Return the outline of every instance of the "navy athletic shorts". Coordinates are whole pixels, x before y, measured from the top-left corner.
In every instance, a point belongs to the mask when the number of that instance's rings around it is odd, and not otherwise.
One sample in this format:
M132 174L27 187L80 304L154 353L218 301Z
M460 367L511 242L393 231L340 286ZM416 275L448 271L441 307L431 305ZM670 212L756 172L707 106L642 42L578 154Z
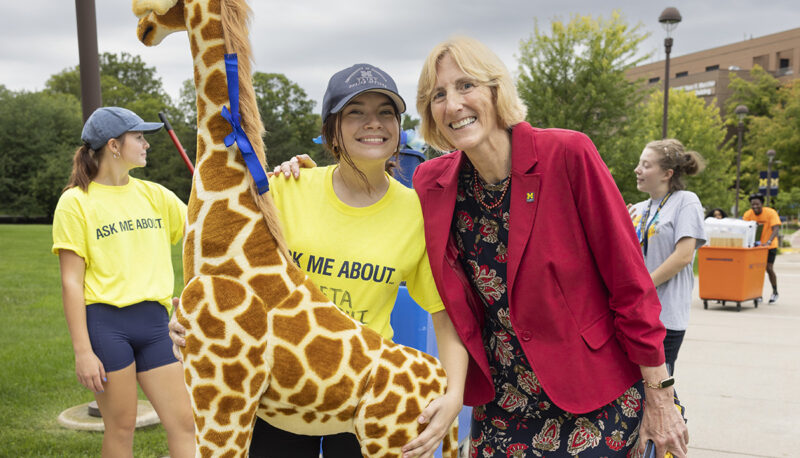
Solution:
M146 301L124 307L118 307L101 303L89 304L86 308L87 327L93 351L101 361L107 373L123 369L135 361L137 373L160 367L177 361L172 352L172 342L169 337L167 309L161 304L154 301Z

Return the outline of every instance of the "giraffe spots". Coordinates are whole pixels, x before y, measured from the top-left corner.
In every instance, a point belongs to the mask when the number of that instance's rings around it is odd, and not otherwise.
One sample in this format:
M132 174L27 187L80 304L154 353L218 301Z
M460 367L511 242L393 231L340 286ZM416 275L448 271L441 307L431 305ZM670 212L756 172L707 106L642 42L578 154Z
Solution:
M388 441L389 447L394 448L400 448L411 440L411 438L405 430L400 429L396 431L388 437Z
M433 392L434 393L439 393L443 391L441 384L436 380L434 380L428 384L424 383L420 383L420 387L419 392L422 397L427 397L429 393Z
M201 379L211 379L215 377L216 367L208 357L209 356L203 356L202 358L196 361L192 364L196 371L198 375Z
M223 312L237 307L242 304L246 296L246 291L244 287L236 281L220 277L212 277L212 288L214 292L214 298L218 309Z
M266 342L258 347L254 347L250 349L247 353L246 357L253 367L259 367L265 364L263 356L266 349Z
M180 308L186 313L193 313L200 302L205 296L204 288L202 283L198 281L188 283L181 295ZM187 324L181 323L185 326Z
M190 225L194 224L196 221L203 204L203 201L198 198L197 193L196 186L192 186L192 188L190 192L189 203L187 210L187 224ZM198 137L198 143L202 143L202 137Z
M227 432L210 429L203 437L208 441L212 443L218 447L224 446L229 440L233 433L232 431L227 431Z
M256 296L260 298L266 304L268 309L271 309L290 294L282 277L278 274L260 274L252 277L248 282L249 286L255 291Z
M299 392L292 395L287 400L292 404L300 407L304 407L309 405L316 400L318 392L318 387L312 380L307 380L304 386Z
M271 266L281 265L281 259L276 248L276 244L270 233L265 230L254 230L248 237L243 247L244 254L252 267ZM260 222L256 229L264 229ZM244 199L240 196L240 202ZM252 202L252 196L249 200Z
M368 406L365 411L365 418L375 418L379 420L395 413L400 402L401 398L396 393L389 392L383 401Z
M400 424L408 424L414 422L419 416L423 412L419 404L415 398L408 398L406 402L405 410L398 416L397 421ZM424 424L423 427L424 430Z
M208 20L205 26L203 26L200 32L203 39L206 40L210 40L216 38L221 38L223 35L222 28L222 24L220 20L214 18Z
M317 416L315 412L305 412L307 413L303 414L302 419L308 424L309 424L315 421Z
M354 417L355 406L347 406L340 412L336 415L337 420L341 422L346 422Z
M277 408L276 411L281 414L285 416L290 416L295 415L299 412L296 409L292 408Z
M207 152L206 151L206 143L203 137L203 136L198 135L197 140L197 148L198 154ZM192 192L194 193L195 192L195 188L193 186ZM199 163L199 159L197 162ZM199 116L198 119L200 119Z
M165 14L158 16L158 22L162 25L168 28L181 30L186 28L185 25L184 7L183 2L177 2L174 6L169 9Z
M243 271L236 262L235 260L231 259L221 264L216 266L209 263L204 263L200 269L200 275L219 276L223 276L238 277L242 275Z
M204 188L209 191L223 191L233 186L237 186L243 181L245 176L243 170L230 167L227 165L229 156L229 152L224 149L210 151L202 160L201 169Z
M254 212L258 212L260 211L258 207L254 201L253 197L249 189L244 190L239 196L238 204Z
M418 379L427 379L431 374L430 366L425 364L421 362L415 362L411 364L410 369Z
M228 100L227 83L225 74L220 69L214 69L210 74L206 76L203 91L206 96L212 104L219 106L226 104ZM203 59L207 67L211 67L214 63L222 60L224 55L224 45L216 45L210 47L203 52Z
M415 351L415 354L417 354L423 357L423 359L427 360L431 365L438 366L438 360L432 356L426 353L419 351Z
M193 33L189 33L190 43L190 48L192 56L199 57L199 46L195 37ZM198 71L196 68L195 73L195 81L196 83L200 82L200 76Z
M315 319L318 325L331 332L336 333L348 330L356 329L355 323L334 306L329 306L327 307L317 307L313 309Z
M317 286L310 287L314 284L309 281L309 285L307 285L309 290L311 294L311 299L316 302L327 302L331 300L321 292Z
M377 454L382 448L379 444L371 443L366 447L369 454L368 456L376 456ZM382 433L381 435L376 437L382 437L383 435Z
M406 393L413 393L413 385L410 378L407 373L402 373L397 373L394 377L393 381L393 385L398 386L404 388Z
M394 350L384 350L383 354L381 355L381 359L390 363L399 369L404 364L407 358L403 353L401 348L398 348Z
M338 370L343 357L343 344L341 340L328 338L324 336L317 336L305 347L305 357L311 370L324 380L333 376Z
M297 307L303 300L303 296L299 291L295 290L292 294L279 304L278 303L278 308L286 310L291 310Z
M310 326L307 311L302 311L294 316L289 317L280 315L274 317L273 332L275 336L287 341L296 347L301 342L310 331Z
M192 398L194 399L197 410L209 410L211 405L211 404L219 393L219 390L215 387L211 385L203 385L195 387L192 391Z
M198 326L201 331L206 337L214 339L220 339L224 338L225 332L225 323L221 320L215 317L209 312L208 307L203 307L197 319Z
M242 393L244 392L243 382L247 378L249 371L238 361L231 364L224 364L222 368L222 376L225 383L230 390Z
M361 328L361 337L363 337L364 341L367 345L367 349L373 351L381 348L381 344L383 343L383 339L381 335L369 328Z
M184 359L189 355L194 355L199 353L202 349L203 345L202 341L190 333L185 339L186 344L183 350ZM186 327L186 324L179 319L179 323Z
M244 451L248 440L250 436L250 432L240 432L236 437L234 441L238 448ZM247 426L245 425L241 425L242 427Z
M203 16L202 11L200 4L195 4L195 5L191 13L191 17L189 23L191 29L195 29L201 24L203 20Z
M373 378L373 385L372 390L374 398L378 398L388 385L390 373L385 367L378 367Z
M254 403L250 408L239 417L239 425L242 427L247 428L247 431L241 434L245 434L249 433L252 429L252 424L255 419L255 415L258 405Z
M183 270L184 284L188 284L191 279L195 276L194 267L195 231L191 229L185 236L183 248Z
M210 0L207 4L207 8L209 13L216 15L220 15L221 11L221 5L220 0Z
M355 385L352 379L344 375L338 382L333 384L326 389L323 395L322 403L317 406L316 411L329 411L337 409L343 405L350 397Z
M371 363L371 359L366 355L360 340L357 336L352 336L350 340L351 353L350 356L349 365L355 374L361 373L361 371Z
M255 297L253 297L250 304L246 310L237 316L235 318L236 323L246 332L255 339L261 340L267 332L267 322L266 311L263 303Z
M437 367L436 371L436 375L441 378L446 378L446 372L443 367Z
M298 381L303 375L305 371L301 362L292 352L278 345L273 352L273 358L274 362L272 368L271 374L279 385L285 388L292 388L297 385Z
M305 284L309 290L318 289L310 280L306 280L307 276L304 271L299 268L292 262L288 262L286 269L287 274L295 285L295 286L299 286ZM327 302L327 298L325 301Z
M320 421L323 423L327 423L330 419L332 417L328 414L326 414L322 416Z
M211 141L215 144L223 144L225 138L232 130L230 125L221 115L221 109L208 116L206 123L206 127L211 137Z
M262 372L258 372L258 373L254 375L250 382L250 388L249 392L250 396L256 397L260 394L263 389L263 383L266 378L266 374Z
M212 344L209 349L210 352L219 357L224 358L231 358L235 357L240 353L243 346L241 339L237 336L233 334L230 344L227 346L216 344Z
M246 404L244 400L238 396L225 396L220 399L216 409L216 413L213 418L219 425L224 426L231 424L231 414L235 413L244 408Z
M206 446L202 446L199 451L201 455L202 458L209 458L213 457L213 452L210 448Z
M195 421L195 430L197 431L201 431L204 429L205 423L205 417L195 415L194 417Z
M220 257L226 254L232 242L236 236L243 228L249 220L244 216L227 208L228 203L227 199L212 203L208 214L203 223L201 246L202 257Z
M272 401L278 401L282 398L281 397L280 393L276 390L272 388L268 388L266 392L263 394L263 398L265 398Z
M197 119L206 119L206 110L208 106L205 97L198 95L197 98ZM197 67L195 67L195 73L194 77L196 82L195 86L199 85L200 83L199 79L200 75L197 71ZM205 151L205 148L202 149L198 148L197 151ZM198 140L202 140L201 136Z

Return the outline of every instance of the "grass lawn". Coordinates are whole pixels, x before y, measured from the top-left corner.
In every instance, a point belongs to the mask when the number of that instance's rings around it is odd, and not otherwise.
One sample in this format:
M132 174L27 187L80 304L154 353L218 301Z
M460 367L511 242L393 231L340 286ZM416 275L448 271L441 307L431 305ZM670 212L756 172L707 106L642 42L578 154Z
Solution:
M7 321L0 331L0 403L0 456L19 457L61 457L100 456L102 433L67 430L57 423L58 413L72 406L93 400L92 393L80 385L74 373L74 357L62 307L58 258L49 252L52 244L51 225L0 225L0 313ZM168 454L166 435L161 424L137 430L134 439L134 457L160 457ZM180 244L173 247L173 262L176 272L176 292L180 290L181 279Z

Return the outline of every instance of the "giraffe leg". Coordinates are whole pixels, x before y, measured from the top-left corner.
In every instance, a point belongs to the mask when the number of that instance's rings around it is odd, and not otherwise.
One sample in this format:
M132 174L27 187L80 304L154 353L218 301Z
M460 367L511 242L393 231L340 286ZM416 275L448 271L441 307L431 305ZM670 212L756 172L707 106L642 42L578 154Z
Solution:
M247 286L230 277L212 276L197 276L188 283L181 296L181 305L178 310L178 321L187 329L186 344L183 350L185 382L191 398L195 423L197 456L246 456L250 441L258 402L268 383L269 371L265 360L267 320L266 306Z

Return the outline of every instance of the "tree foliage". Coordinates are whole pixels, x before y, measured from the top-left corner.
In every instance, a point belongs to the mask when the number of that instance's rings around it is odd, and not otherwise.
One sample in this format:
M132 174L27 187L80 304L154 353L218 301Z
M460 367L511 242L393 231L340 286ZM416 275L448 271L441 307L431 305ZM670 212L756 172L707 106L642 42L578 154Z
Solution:
M298 154L307 153L318 163L329 163L330 159L325 156L322 147L313 143L313 139L319 135L321 130L321 120L318 114L313 113L315 102L308 97L305 91L282 74L255 72L253 76L253 84L256 94L258 107L266 132L264 142L267 149L267 161L273 167Z
M704 101L690 92L674 90L670 90L668 114L669 119L667 137L678 139L686 149L696 151L702 155L706 164L705 170L698 175L686 179L687 189L696 193L705 208L731 208L733 201L733 195L730 189L735 176L735 153L730 146L718 148L725 138L725 131L718 107L714 104L706 105ZM663 101L663 91L652 93L646 107L645 113L646 127L645 136L639 140L640 152L649 141L660 139L662 131ZM642 199L643 194L639 191L637 201Z
M641 26L630 27L618 12L614 12L608 20L586 16L574 16L566 23L556 20L551 22L549 31L543 31L536 25L532 36L520 43L518 91L528 108L527 120L536 127L556 127L580 131L589 135L612 172L621 190L625 190L633 179L632 170L642 148L632 141L640 138L643 125L641 121L642 102L647 93L641 81L631 84L625 77L625 71L645 60L647 56L637 58L638 46L647 36L639 31Z

